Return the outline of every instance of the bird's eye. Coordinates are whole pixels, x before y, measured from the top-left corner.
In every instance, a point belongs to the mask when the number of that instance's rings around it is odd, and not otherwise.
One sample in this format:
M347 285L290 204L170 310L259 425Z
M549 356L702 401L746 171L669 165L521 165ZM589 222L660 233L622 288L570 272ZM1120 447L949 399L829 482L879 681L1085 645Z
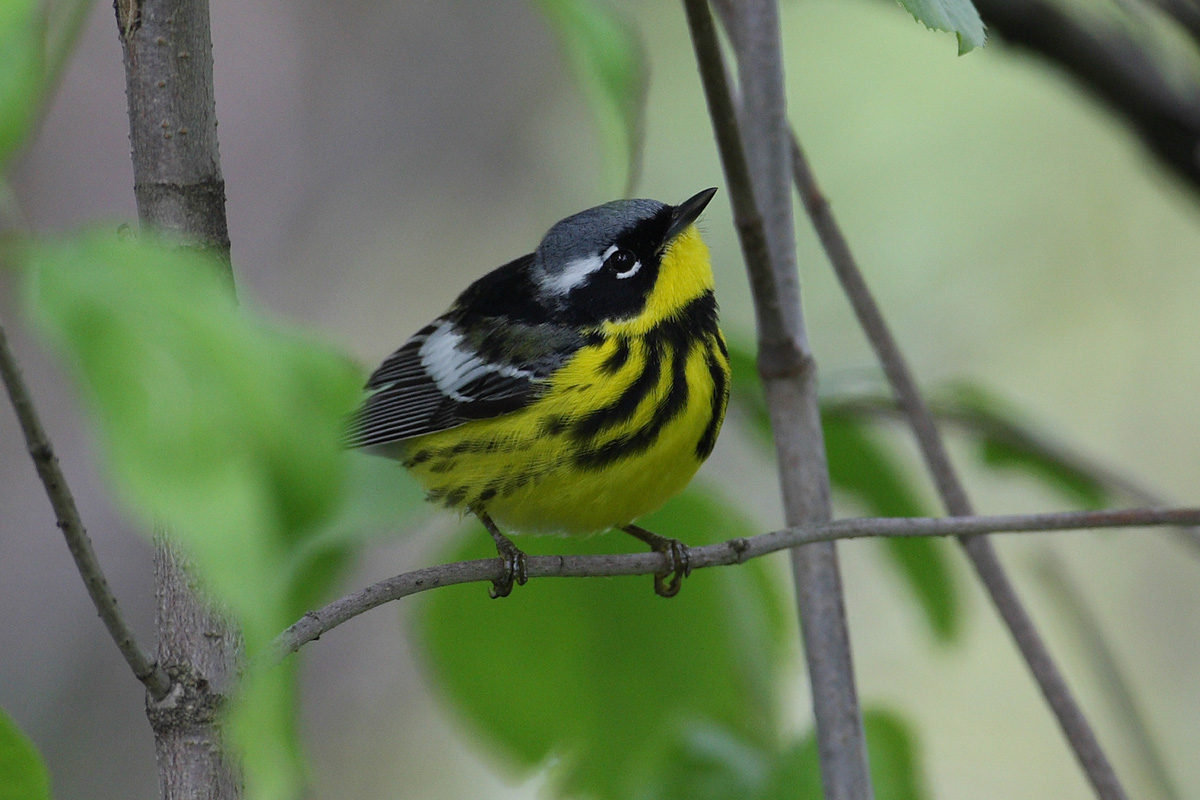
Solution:
M618 279L628 278L637 273L641 266L640 262L632 251L623 249L615 249L607 255L605 262L605 268L611 272Z

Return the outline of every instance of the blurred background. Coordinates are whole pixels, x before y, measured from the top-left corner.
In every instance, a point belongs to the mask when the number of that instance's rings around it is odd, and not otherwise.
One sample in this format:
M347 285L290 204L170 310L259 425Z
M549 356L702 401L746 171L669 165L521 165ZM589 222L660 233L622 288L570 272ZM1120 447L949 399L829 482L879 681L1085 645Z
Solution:
M998 41L960 59L951 36L927 32L893 3L870 0L797 0L783 5L790 114L823 186L917 374L928 385L967 377L1011 402L1057 439L1178 501L1196 504L1200 466L1200 347L1200 197L1147 157L1133 134L1057 72ZM526 0L414 2L212 1L216 96L235 270L249 301L312 328L372 366L446 306L471 279L531 249L553 221L620 193L600 159L596 126L545 22ZM157 793L151 734L142 711L142 694L94 615L8 410L0 420L0 700L47 757L58 798L151 797ZM860 696L901 710L916 724L931 794L941 798L1086 798L1092 796L1009 639L957 553L955 567L967 589L968 634L954 646L935 646L874 547L852 542L840 545ZM1163 531L1008 537L998 546L1134 796L1156 796L1140 760L1039 569L1052 557L1078 585L1111 642L1182 796L1200 797L1200 556ZM325 798L533 797L540 779L510 773L479 750L430 692L406 637L408 612L403 602L371 612L309 645L304 691L305 736L314 764L314 796ZM40 135L19 162L13 180L29 224L39 232L134 219L121 51L110 7L99 3ZM0 275L0 309L118 598L147 640L154 629L150 548L109 502L70 383L22 323L10 275ZM723 181L679 3L651 0L619 4L646 40L650 69L644 167L635 193L673 203ZM798 226L805 313L825 388L851 385L876 367L809 228ZM747 502L763 531L781 525L772 467L735 436L725 435L703 474ZM727 335L752 340L754 319L724 191L705 215ZM431 561L450 523L433 521L421 534L378 544L349 580L353 587ZM981 512L1020 512L1064 507L1031 481L985 475L960 456ZM807 726L807 682L798 666L792 702L798 726Z

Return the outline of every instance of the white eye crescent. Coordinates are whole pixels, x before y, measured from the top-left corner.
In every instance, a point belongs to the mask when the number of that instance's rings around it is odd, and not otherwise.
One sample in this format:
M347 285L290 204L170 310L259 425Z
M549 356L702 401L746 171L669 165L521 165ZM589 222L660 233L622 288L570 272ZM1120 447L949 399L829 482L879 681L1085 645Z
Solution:
M606 265L611 264L614 270L613 275L618 279L626 279L636 274L641 269L641 262L628 250L621 250L615 245L611 245L602 257Z

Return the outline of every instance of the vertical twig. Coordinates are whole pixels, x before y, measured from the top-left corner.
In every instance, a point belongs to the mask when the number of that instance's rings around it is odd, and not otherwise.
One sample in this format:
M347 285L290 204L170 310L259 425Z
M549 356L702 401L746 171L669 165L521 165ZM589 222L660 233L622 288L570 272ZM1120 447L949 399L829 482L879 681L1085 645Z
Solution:
M0 377L6 388L25 438L28 452L42 481L61 530L91 599L110 635L135 675L145 685L153 700L162 700L171 688L170 678L139 644L133 631L119 610L116 599L109 586L89 537L83 524L72 494L36 410L2 325L0 325Z
M841 284L914 432L920 451L949 515L973 516L973 507L951 463L938 429L903 356L873 298L794 135L792 136L792 157L795 183ZM988 537L974 536L959 539L1008 628L1095 791L1102 800L1125 800L1126 794L1092 730L1008 578Z
M784 91L778 10L773 0L756 0L730 6L743 98L740 129L712 16L706 0L685 0L685 6L754 295L758 333L759 363L776 446L786 522L791 526L827 521L831 516L830 489L816 392L815 366L804 331L796 268L789 168L790 155ZM823 543L800 546L790 551L809 673L823 783L827 800L868 800L872 795L861 717L854 680L851 654L835 544Z
M208 0L116 0L117 21L124 54L136 199L141 225L172 233L186 241L210 250L228 262L229 247L217 142ZM240 795L240 777L226 756L215 716L238 673L239 637L229 621L203 601L191 588L185 559L159 535L155 558L159 659L178 687L166 703L149 703L147 712L155 733L162 797L234 800Z

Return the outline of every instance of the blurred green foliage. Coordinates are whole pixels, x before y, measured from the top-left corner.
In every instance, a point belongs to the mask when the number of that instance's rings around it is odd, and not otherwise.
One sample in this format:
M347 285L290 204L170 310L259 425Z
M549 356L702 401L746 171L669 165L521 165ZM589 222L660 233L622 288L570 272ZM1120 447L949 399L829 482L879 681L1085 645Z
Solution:
M449 587L422 597L415 628L433 681L486 747L523 772L550 765L557 797L633 798L669 765L671 734L682 726L714 723L763 748L773 743L779 721L783 657L796 634L785 622L780 596L764 559L733 568L703 570L688 578L679 596L667 602L655 597L648 577L589 580L536 580L498 604L478 585ZM755 532L728 507L693 487L642 522L660 534L700 545ZM642 548L632 537L616 532L588 539L531 538L520 541L531 552L626 552ZM445 560L485 557L495 552L490 539L475 525Z
M59 348L81 384L115 488L150 530L161 526L184 547L208 591L238 619L250 663L271 639L327 594L354 551L356 530L387 515L395 525L418 496L390 464L397 491L380 491L381 464L358 464L342 445L344 420L360 398L361 373L349 360L301 332L267 320L234 302L223 265L198 251L146 239L122 241L104 232L34 244L28 251L28 309L44 333ZM295 732L294 659L276 669L249 669L230 713L229 727L243 755L248 798L293 797L303 776Z
M4 168L9 159L25 140L34 124L42 96L45 52L45 15L36 0L1 0L0 5L0 171Z
M970 432L976 438L980 462L994 469L1020 473L1038 480L1048 487L1057 491L1082 509L1098 509L1104 507L1113 501L1112 493L1101 478L1051 452L1034 436L1028 433L1023 414L981 386L959 382L939 400L939 408L950 416L972 423Z
M47 800L51 797L48 774L41 757L34 745L22 732L8 715L0 708L0 800Z
M593 109L613 189L628 194L638 177L642 147L644 110L648 78L646 62L638 32L603 0L534 0L560 41L562 53Z
M672 743L672 756L662 774L655 777L636 798L642 800L815 800L823 798L815 736L811 733L790 744L765 748L741 738L726 728L701 724L682 729ZM864 727L876 800L922 800L929 796L921 768L915 734L901 716L893 712L869 707L864 709Z
M904 517L929 516L930 512L917 494L907 470L878 439L867 420L825 409L822 416L828 464L832 485L851 495L873 516ZM956 587L944 540L933 538L912 538L892 537L881 540L890 562L898 571L920 606L932 632L939 641L950 642L961 632L962 613L956 599Z

